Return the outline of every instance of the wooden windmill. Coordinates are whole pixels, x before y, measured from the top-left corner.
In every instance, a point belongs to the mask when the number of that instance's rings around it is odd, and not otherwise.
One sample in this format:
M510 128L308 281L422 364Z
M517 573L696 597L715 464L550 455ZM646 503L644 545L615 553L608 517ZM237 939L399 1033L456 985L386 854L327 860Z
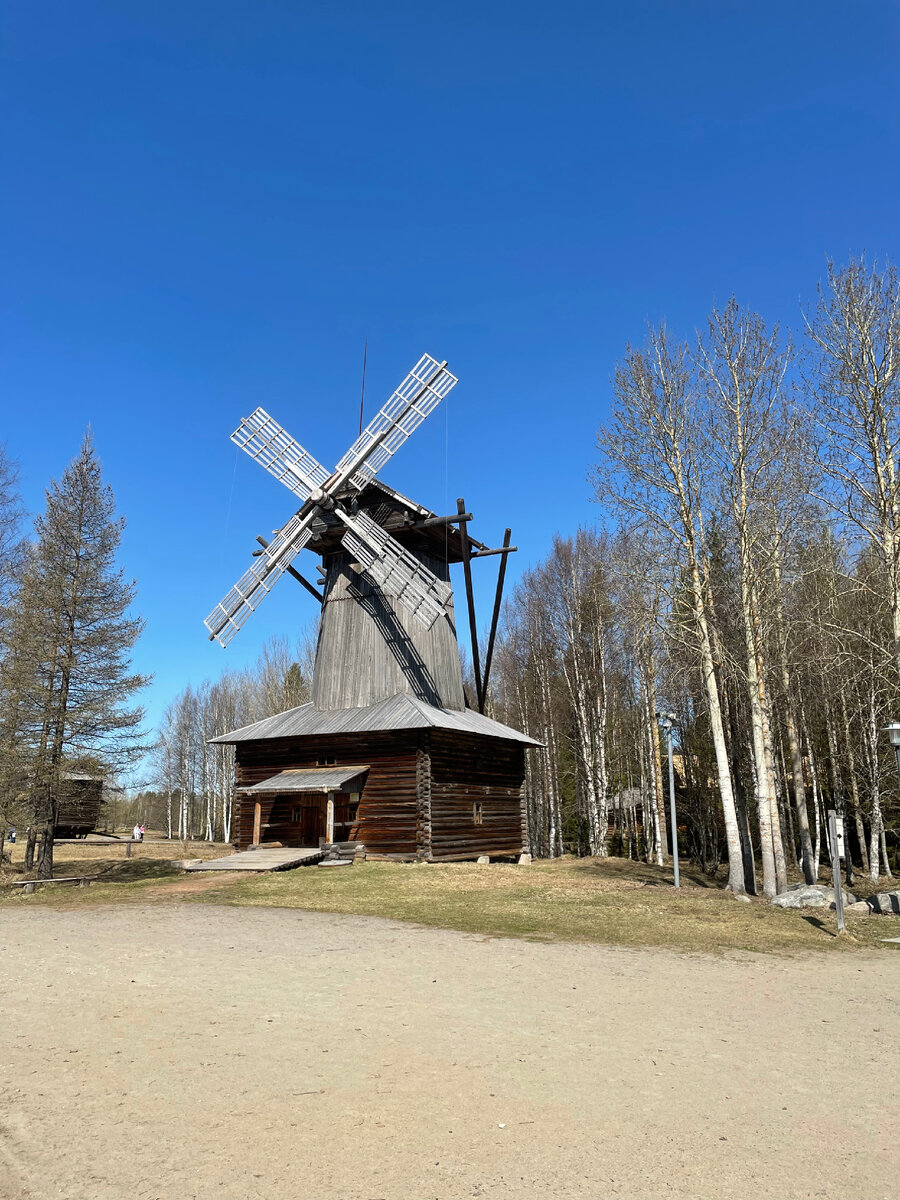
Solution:
M270 541L262 538L252 566L204 621L212 637L226 647L282 575L289 572L322 603L311 703L214 739L237 746L238 848L265 841L308 845L314 838L364 843L369 854L403 858L455 858L520 852L524 841L521 804L524 750L532 739L483 715L507 553L511 552L508 529L503 547L492 551L469 536L464 502L453 516L440 517L375 479L378 472L458 382L443 363L425 354L330 473L261 408L243 420L231 439L298 497L302 505ZM484 674L480 671L470 570L472 556L502 555ZM476 680L476 710L466 708L449 573L451 562L464 563ZM292 566L305 547L322 556L325 588L322 594ZM446 806L435 797L435 788L448 787Z

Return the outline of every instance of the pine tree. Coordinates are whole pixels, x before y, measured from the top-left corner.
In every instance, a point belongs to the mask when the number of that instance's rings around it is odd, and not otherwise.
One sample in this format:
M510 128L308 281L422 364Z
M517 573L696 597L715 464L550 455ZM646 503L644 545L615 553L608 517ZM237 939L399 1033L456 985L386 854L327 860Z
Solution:
M52 878L53 840L61 778L71 766L87 760L100 761L111 771L132 762L145 750L140 729L144 710L127 702L150 680L131 671L130 654L144 622L128 613L137 589L114 565L125 520L116 517L113 491L104 482L90 432L86 433L79 455L71 462L60 481L53 481L47 492L45 512L35 521L36 541L27 553L11 623L6 674L9 691L15 696L20 739L28 761L33 825L42 837L37 869L40 878Z

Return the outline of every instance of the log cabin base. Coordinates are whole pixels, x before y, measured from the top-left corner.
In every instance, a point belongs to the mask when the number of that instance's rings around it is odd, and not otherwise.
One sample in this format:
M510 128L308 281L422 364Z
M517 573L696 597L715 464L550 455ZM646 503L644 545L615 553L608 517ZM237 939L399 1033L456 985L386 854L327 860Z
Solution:
M236 746L234 844L239 851L277 841L283 846L314 847L341 842L364 846L366 858L393 861L464 861L482 857L517 857L527 849L522 798L526 748L538 744L519 732L472 711L441 710L406 694L364 708L323 712L308 704L213 739Z

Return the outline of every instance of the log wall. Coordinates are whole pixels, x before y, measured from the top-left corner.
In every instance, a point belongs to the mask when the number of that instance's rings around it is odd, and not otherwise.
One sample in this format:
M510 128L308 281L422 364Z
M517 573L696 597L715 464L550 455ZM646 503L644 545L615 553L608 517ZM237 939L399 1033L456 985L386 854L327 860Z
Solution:
M422 841L430 847L430 859L447 861L467 859L481 855L496 856L518 855L524 847L522 791L524 776L524 747L519 744L435 730L430 733L430 827L422 834ZM475 819L475 804L480 805L480 824Z
M360 800L356 822L351 826L348 839L364 843L368 856L407 859L417 858L418 818L418 798L417 779L419 731L400 731L373 735L346 735L317 738L275 739L236 744L236 786L251 786L283 770L313 767L321 764L354 765L368 764L370 768ZM246 849L252 842L254 795L237 795L234 843L238 849Z
M60 837L79 837L91 832L98 827L103 803L103 781L99 779L86 780L62 780L56 797L57 805L55 824L55 836Z
M236 786L250 786L283 770L326 765L370 765L355 821L350 827L348 839L364 843L368 857L404 860L458 861L484 855L496 857L517 855L525 846L522 794L525 749L520 744L435 729L372 734L271 740L236 744ZM235 847L244 849L252 843L254 795L236 796ZM262 824L268 823L275 797L263 797Z

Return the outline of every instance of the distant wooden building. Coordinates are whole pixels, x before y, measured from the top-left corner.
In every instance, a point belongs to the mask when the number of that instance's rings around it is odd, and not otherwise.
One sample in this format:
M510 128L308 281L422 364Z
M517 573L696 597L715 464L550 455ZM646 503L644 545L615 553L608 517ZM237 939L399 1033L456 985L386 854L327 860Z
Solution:
M103 793L104 777L75 773L64 773L61 778L59 791L57 795L57 814L54 830L55 837L65 838L82 837L94 831L98 826L104 801Z

